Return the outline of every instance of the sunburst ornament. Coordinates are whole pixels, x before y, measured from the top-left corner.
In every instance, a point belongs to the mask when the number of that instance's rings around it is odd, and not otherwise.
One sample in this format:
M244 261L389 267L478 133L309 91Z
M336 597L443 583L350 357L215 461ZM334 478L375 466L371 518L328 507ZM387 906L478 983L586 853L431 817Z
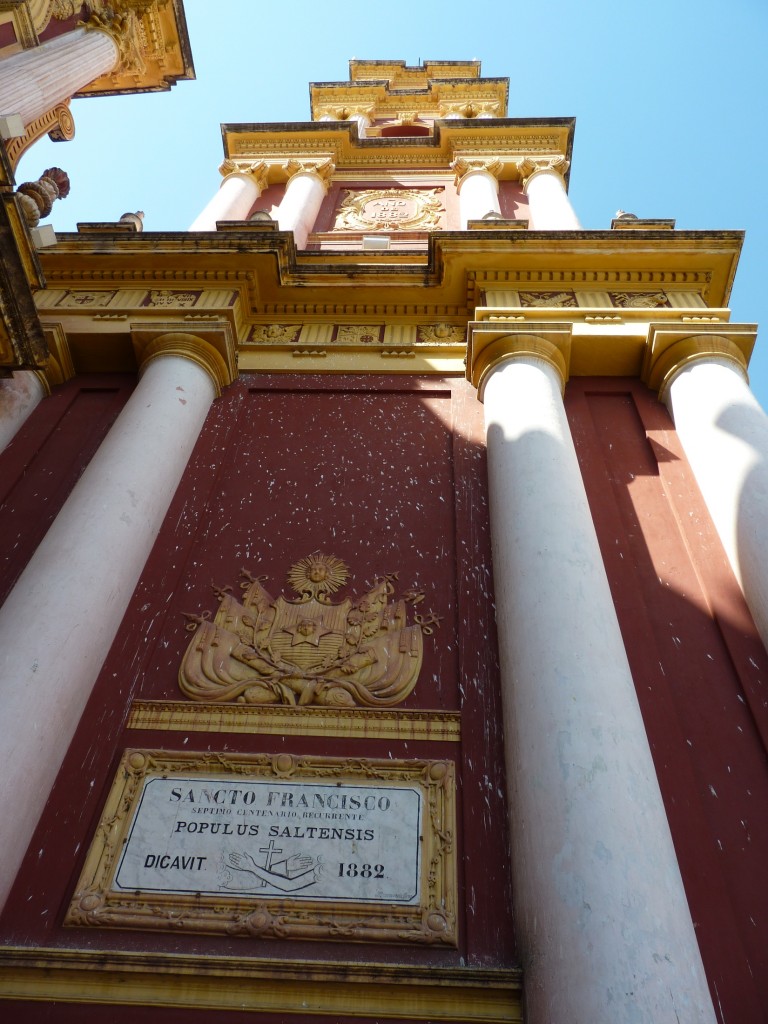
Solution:
M349 577L348 567L341 559L320 553L314 553L293 564L290 569L287 578L292 589L298 593L303 600L315 598L321 602L327 600L328 595L334 593L344 586Z

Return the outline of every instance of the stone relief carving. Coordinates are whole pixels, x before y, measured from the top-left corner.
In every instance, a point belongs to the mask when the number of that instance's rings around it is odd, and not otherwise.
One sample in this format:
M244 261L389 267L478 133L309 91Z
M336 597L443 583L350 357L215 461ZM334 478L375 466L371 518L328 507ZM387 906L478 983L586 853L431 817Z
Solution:
M559 307L575 307L578 305L574 291L561 291L559 292L520 292L520 306Z
M608 292L613 305L628 308L651 308L670 307L671 304L663 291L657 291L653 292Z
M443 209L439 196L443 188L422 189L345 190L346 195L337 212L334 230L429 230L438 226Z
M272 598L263 586L262 579L242 570L241 601L226 588L214 588L220 603L212 621L209 613L187 615L188 629L195 631L179 671L179 687L186 697L195 701L294 705L388 707L401 702L414 690L422 663L422 634L430 635L439 624L439 616L413 611L414 626L407 623L407 604L421 605L424 593L413 589L393 601L397 573L380 576L365 595L333 604L330 596L344 586L350 574L343 560L317 552L293 564L287 578L298 599Z
M421 326L417 327L417 340L424 343L436 345L443 344L452 344L463 343L466 339L466 329L462 327L441 323L433 326L429 325Z
M340 343L353 344L375 344L380 342L381 338L382 327L378 325L341 325L337 327L335 340Z
M255 326L252 330L249 340L254 343L279 344L298 341L301 325L268 324Z
M188 308L194 306L201 292L191 291L151 290L148 297L145 301L145 305L160 307L175 307Z

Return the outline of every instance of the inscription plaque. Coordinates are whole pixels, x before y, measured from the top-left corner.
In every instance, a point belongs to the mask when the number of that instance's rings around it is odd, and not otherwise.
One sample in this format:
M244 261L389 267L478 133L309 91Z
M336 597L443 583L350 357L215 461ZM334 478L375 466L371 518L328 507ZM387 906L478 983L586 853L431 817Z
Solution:
M126 751L98 827L65 922L70 925L175 930L280 937L456 943L455 782L452 762L314 758L288 755L234 755L132 750Z
M114 890L170 893L197 892L202 894L239 893L274 898L291 894L295 899L336 900L413 904L419 897L421 794L413 788L242 781L211 778L146 778L114 879Z

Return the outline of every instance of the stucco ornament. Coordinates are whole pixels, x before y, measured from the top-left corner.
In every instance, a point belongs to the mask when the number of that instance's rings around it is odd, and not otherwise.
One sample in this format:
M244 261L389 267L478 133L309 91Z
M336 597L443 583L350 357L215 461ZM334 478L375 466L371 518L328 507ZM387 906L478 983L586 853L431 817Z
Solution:
M439 188L427 189L346 190L346 196L337 211L335 230L429 230L438 226L443 210L439 195L443 190Z
M179 685L186 697L196 701L294 705L386 707L402 702L415 687L422 663L423 633L431 634L439 624L438 616L414 612L414 624L408 626L406 604L419 605L425 597L421 591L412 589L393 601L395 574L382 575L364 596L333 603L330 596L344 586L350 574L344 562L334 556L314 553L293 564L287 578L298 599L272 598L259 579L243 569L240 601L226 588L214 588L220 603L212 621L209 613L187 615L189 630L195 631L179 671Z

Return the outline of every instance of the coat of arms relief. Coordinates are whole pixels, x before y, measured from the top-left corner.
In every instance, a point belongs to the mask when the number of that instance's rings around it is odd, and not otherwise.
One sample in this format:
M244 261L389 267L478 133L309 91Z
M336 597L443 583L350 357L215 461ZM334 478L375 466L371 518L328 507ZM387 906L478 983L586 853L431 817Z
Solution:
M384 708L400 703L414 690L422 663L424 634L430 635L439 624L439 616L413 611L413 625L407 623L407 605L419 606L425 595L414 588L395 598L396 574L381 575L363 596L334 603L330 597L344 586L350 574L345 563L336 557L315 553L294 563L287 577L297 599L273 598L263 586L265 579L242 570L240 600L227 588L214 587L220 603L215 614L187 614L188 630L195 631L178 672L183 694L194 701L278 705Z

